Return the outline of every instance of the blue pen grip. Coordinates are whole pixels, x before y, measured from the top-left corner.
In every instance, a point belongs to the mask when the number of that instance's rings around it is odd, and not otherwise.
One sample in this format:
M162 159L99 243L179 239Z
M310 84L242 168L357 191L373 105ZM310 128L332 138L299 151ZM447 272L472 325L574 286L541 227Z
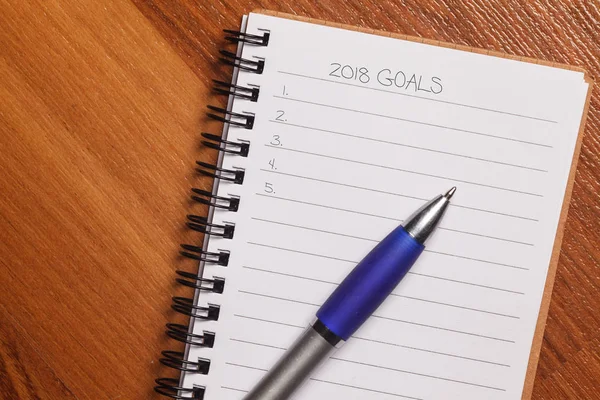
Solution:
M410 269L424 249L423 245L418 242L412 237L400 226L393 231L368 254L353 270L336 289L318 311L317 318L330 330L345 341L361 326L389 295Z

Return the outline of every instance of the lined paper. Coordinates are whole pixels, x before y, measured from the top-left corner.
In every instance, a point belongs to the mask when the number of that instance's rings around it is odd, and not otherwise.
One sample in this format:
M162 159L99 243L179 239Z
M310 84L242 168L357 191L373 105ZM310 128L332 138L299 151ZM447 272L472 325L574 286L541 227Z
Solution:
M221 181L218 194L241 196L239 212L215 211L214 222L235 224L234 239L210 238L208 251L229 250L231 254L228 267L205 264L204 277L221 276L226 282L224 294L201 293L199 302L222 305L219 321L195 323L194 333L217 332L214 349L190 348L188 359L211 358L209 375L186 374L184 386L206 385L206 399L238 400L255 384L313 319L316 311L341 280L382 238L422 203L456 185L458 190L443 222L414 267L375 314L294 396L294 400L331 399L358 399L481 400L520 399L542 295L588 87L582 73L250 13L247 29L248 33L272 32L268 47L244 46L243 58L266 60L263 74L239 72L238 85L261 87L258 103L235 99L232 110L256 115L253 130L230 126L228 139L250 141L250 157L224 156L223 167L246 171L243 185Z

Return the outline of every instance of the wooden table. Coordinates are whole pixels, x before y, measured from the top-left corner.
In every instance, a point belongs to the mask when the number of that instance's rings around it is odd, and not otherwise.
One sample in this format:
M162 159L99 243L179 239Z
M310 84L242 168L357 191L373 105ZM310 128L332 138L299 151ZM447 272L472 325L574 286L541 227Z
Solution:
M164 323L178 318L169 310L169 297L177 291L173 283L174 270L184 262L177 255L179 243L191 241L193 236L182 227L185 213L189 210L188 191L198 181L192 166L195 159L214 160L214 153L201 149L198 133L209 124L204 115L204 104L223 102L210 94L211 78L227 78L229 70L217 64L217 51L223 43L221 28L236 28L242 14L259 7L323 19L502 51L512 54L583 66L594 76L600 75L600 5L597 1L538 3L522 6L520 2L466 2L366 0L291 1L257 0L145 0L0 0L0 250L0 393L4 399L153 399L153 379L168 372L156 362L161 350L175 345L164 337ZM538 400L600 399L600 276L598 272L600 233L598 198L600 187L600 97L595 92L591 105L533 397Z

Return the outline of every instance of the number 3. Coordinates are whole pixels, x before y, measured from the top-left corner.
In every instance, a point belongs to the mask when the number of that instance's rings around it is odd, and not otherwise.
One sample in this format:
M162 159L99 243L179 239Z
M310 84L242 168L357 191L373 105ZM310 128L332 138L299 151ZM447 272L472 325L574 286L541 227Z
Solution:
M280 136L274 134L272 139L270 143L271 145L276 146L281 146Z

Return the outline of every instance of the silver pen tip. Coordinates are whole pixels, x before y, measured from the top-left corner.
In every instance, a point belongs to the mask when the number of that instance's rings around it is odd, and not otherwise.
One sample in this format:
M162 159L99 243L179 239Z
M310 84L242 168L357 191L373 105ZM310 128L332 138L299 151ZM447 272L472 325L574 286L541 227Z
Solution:
M444 193L444 197L448 199L448 200L452 198L452 197L456 191L456 187L454 185L445 195Z

